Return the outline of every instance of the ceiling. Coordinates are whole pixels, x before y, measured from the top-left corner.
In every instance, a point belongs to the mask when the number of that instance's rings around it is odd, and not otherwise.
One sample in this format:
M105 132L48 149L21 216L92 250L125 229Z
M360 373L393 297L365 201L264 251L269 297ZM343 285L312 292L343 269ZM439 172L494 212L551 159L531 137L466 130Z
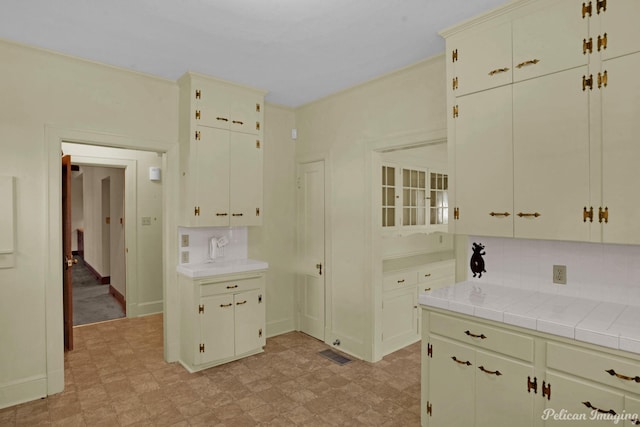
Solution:
M438 35L438 31L502 4L507 0L140 0L2 0L0 4L0 37L30 45L175 80L187 71L194 71L270 91L266 101L292 107L296 107L443 52L445 43Z

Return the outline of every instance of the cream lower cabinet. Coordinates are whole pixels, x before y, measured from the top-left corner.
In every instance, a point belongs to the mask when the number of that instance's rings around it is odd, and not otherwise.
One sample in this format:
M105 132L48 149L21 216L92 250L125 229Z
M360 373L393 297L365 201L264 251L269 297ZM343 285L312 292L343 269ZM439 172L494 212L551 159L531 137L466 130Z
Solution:
M265 327L265 287L263 274L241 274L237 275L195 279L179 276L181 291L181 363L191 372L197 371L261 352L266 342Z
M382 336L382 354L386 355L420 340L420 311L417 300L420 293L427 292L455 283L455 260L445 260L416 266L399 271L387 272L383 278Z
M595 426L626 425L640 425L640 355L614 350L469 316L423 307L422 320L422 365L421 376L422 398L422 426L472 426L485 427L508 426L558 426L570 424Z

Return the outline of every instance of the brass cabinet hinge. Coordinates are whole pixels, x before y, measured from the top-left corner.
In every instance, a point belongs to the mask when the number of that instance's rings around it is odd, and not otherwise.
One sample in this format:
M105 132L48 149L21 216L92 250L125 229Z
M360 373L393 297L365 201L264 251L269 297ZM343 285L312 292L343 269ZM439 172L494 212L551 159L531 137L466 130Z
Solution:
M195 208L194 206L194 216L200 216L200 207L196 206Z
M454 105L456 106L453 106L453 118L457 118L459 114L459 109L458 105Z
M605 207L603 211L602 207L599 207L599 222L602 223L604 219L604 223L608 223L608 207Z
M431 344L429 342L427 345L427 357L433 357L433 348Z
M597 14L601 14L600 13L601 8L604 13L606 11L607 1L608 0L597 0L596 3L596 10Z
M590 54L591 53L593 52L593 39L590 37L588 41L585 39L583 39L583 54L586 54L588 50Z
M258 103L256 103L256 112L260 112L261 110L261 105Z
M583 209L583 222L587 222L587 220L588 218L590 222L593 222L593 207L590 207L590 209L588 211L586 205Z
M198 312L199 314L204 313L204 305L202 304L201 303L198 307Z
M582 81L582 90L585 91L587 87L591 90L593 89L593 76L591 75L590 74L588 78L584 75L583 74Z
M261 126L260 123L261 122L256 122L256 130L257 130L259 131Z
M607 44L608 38L607 33L604 33L602 36L598 35L597 40L597 50L600 51L601 49L603 50L607 48Z
M454 77L452 81L452 90L457 90L458 88L458 77Z
M427 401L426 410L427 415L431 416L432 414L432 405L429 401L428 403Z
M527 380L527 391L530 393L532 389L537 395L537 379L535 376L532 382L531 379L528 375Z
M259 149L261 148L261 144L259 140L256 140L256 148Z
M546 397L547 397L548 400L550 400L551 391L551 387L550 383L545 383L547 382L543 381L542 390L542 394L543 398Z
M456 49L455 48L452 52L452 62L457 62L458 58L458 50Z
M199 131L195 131L195 140L201 140L201 132Z
M196 91L195 89L195 99L201 99L201 90L197 89Z
M199 346L199 351L200 353L204 353L205 351L205 344L201 343Z
M453 217L454 215L454 220L459 220L459 215L460 211L458 207L455 207L453 213L454 213Z
M597 78L598 89L599 88L603 87L602 86L606 87L608 82L608 74L606 70L601 74L599 71Z
M195 118L196 120L200 120L201 118L201 112L200 110L196 110L195 113Z
M592 4L590 0L588 3L589 4L583 3L582 4L582 16L583 20L587 15L590 17L592 16Z

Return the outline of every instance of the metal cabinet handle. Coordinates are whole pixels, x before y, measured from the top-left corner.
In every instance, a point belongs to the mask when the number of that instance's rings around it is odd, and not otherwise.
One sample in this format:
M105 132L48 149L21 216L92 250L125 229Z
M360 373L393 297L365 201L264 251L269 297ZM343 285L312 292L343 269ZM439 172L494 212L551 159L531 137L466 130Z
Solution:
M605 410L595 407L588 401L584 402L582 402L586 407L590 409L595 410L599 413L606 414L616 415L616 413L613 409Z
M316 267L319 271L319 275L322 275L322 263L318 263L317 265L316 263Z
M493 217L497 216L501 216L506 217L510 216L510 213L508 212L493 212L493 211L488 214Z
M229 304L220 304L220 307L224 308L229 307L230 307L234 304L231 303L227 303Z
M617 373L616 373L614 369L604 370L612 376L616 376L617 378L629 381L635 381L636 383L640 383L640 376L637 376L633 377L624 375Z
M540 60L536 59L532 59L534 60L528 60L520 63L515 67L519 69L525 66L532 65L534 65L540 62Z
M227 213L216 213L216 216L226 216L229 214Z
M459 360L454 356L452 356L451 359L457 363L460 364L468 366L469 366L473 365L468 361L463 361Z
M493 70L488 73L489 76L493 76L497 74L509 71L509 68L507 67L503 67L505 68L501 68L495 69Z
M488 370L486 369L482 366L478 367L481 371L491 375L495 375L498 376L502 375L499 370L493 371Z
M224 121L227 122L228 120L227 118L221 117L216 117L216 120L220 121Z
M405 279L400 279L402 280L398 280L397 283L400 284L405 282Z
M236 217L243 216L243 213L233 213L232 216Z
M225 287L228 289L234 289L238 287L238 285L229 285Z
M522 218L523 217L533 217L537 218L537 217L541 216L541 214L537 212L533 213L526 213L520 212L516 215Z
M242 305L247 303L247 302L245 299L244 301L238 302L237 301L236 305Z
M244 123L242 121L234 120L231 122L234 124L238 124L243 125Z
M473 338L475 338L486 339L487 337L483 334L477 335L472 333L468 330L467 329L464 333L469 336Z

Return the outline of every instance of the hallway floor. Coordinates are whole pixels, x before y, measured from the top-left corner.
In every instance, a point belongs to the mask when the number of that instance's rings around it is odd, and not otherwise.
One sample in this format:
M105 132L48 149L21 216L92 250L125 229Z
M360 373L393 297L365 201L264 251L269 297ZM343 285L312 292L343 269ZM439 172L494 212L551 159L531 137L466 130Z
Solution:
M415 344L387 356L380 362L373 364L356 360L341 366L317 354L329 346L301 333L293 332L268 339L264 353L192 374L176 363L168 364L163 361L162 315L155 315L141 318L123 319L74 328L75 350L65 354L65 392L46 398L0 410L0 426L256 426L420 426L420 343Z

